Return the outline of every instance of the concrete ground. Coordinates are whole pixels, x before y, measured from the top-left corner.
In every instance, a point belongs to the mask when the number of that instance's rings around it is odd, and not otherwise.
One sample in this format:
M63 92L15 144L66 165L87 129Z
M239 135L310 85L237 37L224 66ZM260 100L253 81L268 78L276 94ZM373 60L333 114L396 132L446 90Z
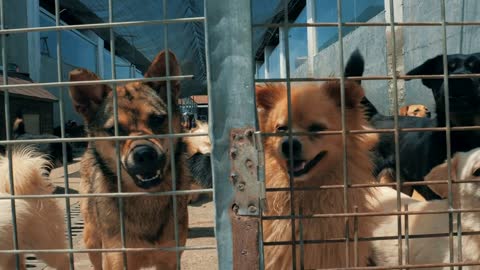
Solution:
M187 247L212 246L216 245L214 234L214 209L212 201L207 201L189 207L189 236L187 242ZM210 249L206 250L188 250L183 253L181 260L181 269L194 270L206 270L217 269L217 254L215 249ZM83 248L82 238L83 222L79 209L79 200L74 198L70 200L72 230L73 244L74 248ZM78 161L68 166L69 184L72 193L78 191L80 181L79 166ZM75 253L74 256L75 269L93 269L90 264L88 257L85 253ZM64 176L63 167L53 170L50 177L54 184L58 186L60 190L64 187ZM27 256L28 269L40 269L51 270L33 256ZM58 199L61 204L65 209L66 203L65 199Z

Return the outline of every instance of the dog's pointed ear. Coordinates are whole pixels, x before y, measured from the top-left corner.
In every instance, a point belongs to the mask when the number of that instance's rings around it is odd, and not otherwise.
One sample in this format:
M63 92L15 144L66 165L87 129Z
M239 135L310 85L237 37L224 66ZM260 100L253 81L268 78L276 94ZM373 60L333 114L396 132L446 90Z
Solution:
M345 105L347 109L355 108L361 105L364 101L365 94L364 90L361 85L356 82L348 79L345 83ZM332 81L325 83L327 93L334 101L339 106L341 106L341 86L339 81Z
M424 181L428 183L429 181L448 180L448 167L447 162L445 162L435 167L425 176ZM448 184L432 184L427 186L438 195L443 198L448 198ZM452 157L451 162L451 180L457 180L457 169L459 161L462 153L458 152Z
M429 59L419 66L409 71L406 75L439 75L443 74L443 55L438 55L430 59ZM433 90L439 89L443 83L444 79L422 79L422 83L427 87Z
M404 106L400 108L399 113L400 116L407 116L408 111L409 107L408 105L406 106Z
M169 50L168 52L162 51L158 54L152 62L150 66L144 76L145 78L158 77L163 77L167 76L167 54L168 56L168 60L169 76L177 76L181 75L180 65L174 53ZM157 81L153 82L148 82L147 84L157 91L164 101L168 100L167 99L167 81ZM176 80L172 80L171 83L172 97L172 101L176 102L180 94L180 81Z
M358 49L356 49L351 55L347 61L346 66L345 64L345 69L344 73L345 77L350 77L354 76L356 77L360 77L363 75L364 71L364 67L365 65L364 60L362 55ZM356 83L361 84L361 80L355 80Z
M70 94L74 108L79 114L83 116L87 123L91 121L96 114L100 106L109 93L113 90L107 85L101 84L96 84L94 85L75 85L70 87ZM81 68L77 68L69 73L69 80L73 82L76 81L91 81L100 79L97 75L90 71L86 69Z

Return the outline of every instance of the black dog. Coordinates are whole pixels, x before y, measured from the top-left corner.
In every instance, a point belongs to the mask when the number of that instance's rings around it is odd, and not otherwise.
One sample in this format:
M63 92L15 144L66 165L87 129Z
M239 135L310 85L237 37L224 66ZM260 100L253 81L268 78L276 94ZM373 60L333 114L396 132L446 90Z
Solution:
M54 168L58 166L63 163L63 158L62 143L34 143L30 145L33 145L38 152L44 154L51 164L47 169L48 173ZM46 139L56 139L60 137L48 134L43 134L39 135L26 133L25 126L23 118L21 114L18 113L13 125L13 139L18 140L23 140ZM73 153L71 145L67 143L67 161L72 163L73 159Z
M202 187L207 188L211 188L213 183L211 167L211 160L210 153L201 153L199 152L194 154L194 155L187 159L187 166L190 171L195 182Z
M434 167L444 162L447 157L446 133L442 131L422 131L418 132L400 132L399 136L400 162L400 176L403 181L421 181L430 171ZM451 126L467 126L480 125L480 91L478 78L449 78L449 98L450 108L449 113ZM423 84L432 90L435 100L437 117L433 119L412 117L398 117L398 124L400 128L416 128L445 127L446 123L445 104L445 88L443 79L422 79ZM375 173L377 177L383 170L395 171L395 164L394 137L393 133L381 133L379 143L374 150ZM480 54L464 55L457 54L448 56L448 74L469 74L480 73ZM451 153L468 150L480 146L480 131L451 131ZM394 128L393 116L386 116L379 114L374 105L365 97L362 103L366 106L367 117L375 128ZM407 75L443 75L443 56L439 55L429 60L407 73ZM363 72L364 61L360 53L355 52L347 63L347 76L361 76ZM417 186L413 188L428 200L441 198L434 193L426 186Z

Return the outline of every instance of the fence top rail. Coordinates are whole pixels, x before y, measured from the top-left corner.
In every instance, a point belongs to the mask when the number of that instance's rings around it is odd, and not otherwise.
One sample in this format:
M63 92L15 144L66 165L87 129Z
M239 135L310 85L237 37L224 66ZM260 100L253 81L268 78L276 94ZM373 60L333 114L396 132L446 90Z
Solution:
M0 30L0 35L15 34L19 33L38 32L66 30L96 29L107 28L109 29L117 27L137 26L152 25L162 25L183 23L194 22L204 22L206 17L190 17L188 18L165 19L159 20L148 20L132 21L112 22L98 23L88 24L66 25L51 26L33 27L18 28L4 29Z

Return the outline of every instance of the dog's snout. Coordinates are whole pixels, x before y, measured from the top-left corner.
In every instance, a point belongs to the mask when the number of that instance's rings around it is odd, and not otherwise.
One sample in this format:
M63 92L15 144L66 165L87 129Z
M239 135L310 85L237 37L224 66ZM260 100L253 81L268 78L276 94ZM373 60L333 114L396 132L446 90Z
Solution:
M165 155L161 153L154 148L150 146L141 145L136 147L131 151L127 161L127 169L131 172L138 174L149 174L154 173L163 167L165 162Z
M289 159L293 156L293 159L299 159L301 158L302 150L302 145L300 141L296 138L292 138L292 154L290 154L290 147L289 138L287 137L283 139L281 146L281 151L285 158Z
M156 160L158 157L157 151L151 147L145 146L140 146L135 148L132 154L133 154L133 159L135 163L148 163L148 162Z
M458 78L454 79L450 79L449 83L450 88L456 90L454 91L450 91L450 96L453 97L463 96L468 97L468 96L472 97L476 95L475 91L478 86L478 80L475 78Z

